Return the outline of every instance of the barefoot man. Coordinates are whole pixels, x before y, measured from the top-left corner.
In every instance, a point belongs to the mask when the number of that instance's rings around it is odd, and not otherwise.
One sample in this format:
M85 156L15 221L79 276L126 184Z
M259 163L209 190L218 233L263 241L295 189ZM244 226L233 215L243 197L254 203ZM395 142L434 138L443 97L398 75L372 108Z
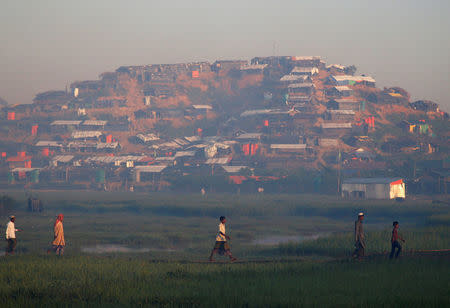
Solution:
M227 237L225 228L226 218L223 216L220 217L219 231L216 237L216 240L215 245L213 249L209 258L209 261L214 261L213 257L215 253L218 253L222 255L228 255L231 261L235 261L237 259L232 256L230 249L230 245L226 242L232 238L228 236Z

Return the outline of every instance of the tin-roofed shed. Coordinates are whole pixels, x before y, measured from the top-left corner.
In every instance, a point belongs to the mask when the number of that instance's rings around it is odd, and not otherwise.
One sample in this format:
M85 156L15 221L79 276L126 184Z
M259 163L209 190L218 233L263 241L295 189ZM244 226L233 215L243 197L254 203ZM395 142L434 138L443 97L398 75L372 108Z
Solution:
M343 181L341 188L342 196L346 198L377 199L405 199L406 195L406 189L404 181L400 178L351 178Z

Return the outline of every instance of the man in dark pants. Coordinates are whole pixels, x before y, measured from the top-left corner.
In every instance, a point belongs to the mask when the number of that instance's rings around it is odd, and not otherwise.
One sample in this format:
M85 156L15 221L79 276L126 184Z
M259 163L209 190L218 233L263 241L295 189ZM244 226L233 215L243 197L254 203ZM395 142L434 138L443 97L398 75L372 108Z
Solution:
M357 258L360 260L364 257L365 253L365 249L366 245L365 246L364 232L363 228L364 212L363 214L362 212L358 214L358 219L355 223L355 250L353 254L353 258Z
M392 259L395 253L395 257L397 259L402 250L402 247L398 240L402 240L400 241L404 242L406 241L399 235L398 234L399 223L396 221L395 221L393 223L393 228L391 240L391 248L390 259ZM396 248L397 250L396 254L395 252Z
M6 234L7 246L5 255L13 255L15 251L15 249L17 242L15 234L15 232L20 231L20 230L15 228L15 216L10 216L10 223L9 221L7 225Z

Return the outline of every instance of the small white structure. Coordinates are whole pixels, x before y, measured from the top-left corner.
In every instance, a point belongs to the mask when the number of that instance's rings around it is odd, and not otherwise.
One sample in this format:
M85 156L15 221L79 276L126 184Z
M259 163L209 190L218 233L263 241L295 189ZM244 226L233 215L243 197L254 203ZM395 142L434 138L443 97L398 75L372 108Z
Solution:
M406 195L406 189L405 184L401 178L351 178L343 181L343 184L341 185L342 197L349 198L374 199L405 199Z
M74 156L72 155L56 155L58 156L54 156L50 162L50 166L55 167L57 167L63 164L67 165L68 164L74 159Z
M73 131L71 135L73 139L95 139L100 137L101 135L102 137L102 132L98 131Z
M299 75L312 76L319 73L319 72L318 68L314 67L294 67L291 72L292 75Z

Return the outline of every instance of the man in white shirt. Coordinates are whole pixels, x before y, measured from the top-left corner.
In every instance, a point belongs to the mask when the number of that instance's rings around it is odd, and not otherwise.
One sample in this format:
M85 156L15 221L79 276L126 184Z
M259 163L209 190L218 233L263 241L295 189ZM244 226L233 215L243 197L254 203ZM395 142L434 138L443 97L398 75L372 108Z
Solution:
M209 261L214 261L213 257L215 253L218 253L222 255L228 255L231 261L235 261L237 259L236 258L232 256L229 244L226 241L231 239L231 237L226 235L226 231L225 228L226 218L223 216L220 217L219 231L216 237L216 242L214 247L209 258Z
M6 230L6 238L8 245L6 251L6 255L13 255L15 251L15 249L17 242L15 232L20 230L15 228L15 216L10 216L10 222L8 222Z

